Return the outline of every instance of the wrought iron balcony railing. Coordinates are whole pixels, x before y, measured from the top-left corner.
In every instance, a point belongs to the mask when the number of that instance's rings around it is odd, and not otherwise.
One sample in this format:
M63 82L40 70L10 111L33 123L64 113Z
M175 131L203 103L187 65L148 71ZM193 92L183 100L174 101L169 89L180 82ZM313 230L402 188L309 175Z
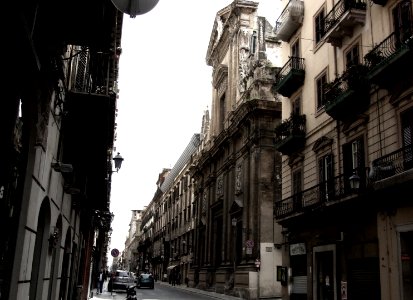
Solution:
M107 95L111 95L117 93L116 81L111 80L116 67L114 64L113 55L112 53L107 53L92 51L85 47L74 46L70 61L68 72L68 89L73 92L94 94Z
M283 218L297 213L301 213L321 207L327 203L331 203L355 194L366 188L367 184L367 168L359 168L360 172L358 172L360 179L360 186L358 190L355 190L351 188L348 174L342 174L331 179L332 180L325 181L305 190L295 194L280 201L275 201L274 206L274 216L277 218Z
M302 25L304 16L304 1L298 0L290 0L276 21L276 25L274 30L276 38L286 42L288 42L294 32Z
M305 73L305 69L304 58L297 57L292 56L289 59L275 76L276 76L275 83L274 87L276 92L286 97L288 97L298 89L304 83Z
M353 27L354 27L358 24L364 25L366 16L366 0L339 0L333 7L324 18L324 30L327 42L331 43L335 46L341 46L341 39L346 35L348 36L352 34Z
M359 114L369 107L368 106L370 102L368 93L369 89L369 84L366 79L367 67L363 65L353 65L346 70L342 75L336 78L333 82L324 85L325 109L328 114L335 119L342 120Z
M394 71L398 71L397 69L405 63L403 59L409 52L410 54L413 44L413 28L409 28L402 33L398 33L394 32L391 34L364 56L365 63L369 69L368 76L369 80L385 85L392 81L391 77L387 76L388 73L392 73L392 78L397 81L398 75L404 76L402 72L392 72Z
M388 178L395 175L400 174L404 172L413 168L413 144L411 144L379 158L372 162L372 167L371 172L369 175L370 180L374 182Z
M306 115L291 115L291 117L280 124L275 128L275 148L279 151L284 154L290 154L296 151L300 148L304 146L305 142L306 128Z

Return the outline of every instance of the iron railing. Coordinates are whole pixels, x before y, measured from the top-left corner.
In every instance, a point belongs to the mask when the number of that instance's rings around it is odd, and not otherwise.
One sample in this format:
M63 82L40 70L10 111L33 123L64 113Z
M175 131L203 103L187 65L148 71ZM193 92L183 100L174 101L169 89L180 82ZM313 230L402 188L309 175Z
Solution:
M279 143L280 142L286 138L290 136L297 135L304 135L305 137L306 127L306 116L304 115L298 115L292 114L289 119L285 120L275 128L275 144Z
M367 68L363 65L354 65L345 70L342 75L338 77L332 82L324 85L324 94L326 103L330 102L334 102L338 97L349 90L354 90L359 91L363 89L367 89L368 87L366 79Z
M276 75L276 82L277 84L281 81L293 70L295 70L304 71L305 67L304 60L304 58L297 57L291 56L289 59Z
M347 11L351 9L355 9L366 10L366 1L364 0L341 0L335 4L329 13L325 16L324 21L324 31L325 33L329 31L341 18Z
M413 168L413 144L411 144L388 154L377 159L372 162L372 169L369 177L372 182L384 179L404 172L408 170Z
M320 207L328 202L334 202L359 192L365 189L367 185L367 178L366 174L367 169L363 167L364 168L359 168L357 173L360 177L360 186L358 190L352 189L350 185L350 178L349 174L342 174L331 179L318 184L312 187L295 194L280 201L275 201L274 206L274 217L279 218L286 217L295 213L300 213Z
M113 55L109 53L98 52L96 51L90 51L88 48L75 46L73 48L75 54L72 54L69 70L70 74L69 76L68 89L74 92L98 94L107 95L116 93L116 87L114 86L115 82L111 82L111 72L113 72Z
M366 65L371 69L388 61L393 57L399 52L404 49L408 49L410 44L412 40L412 36L403 41L400 37L400 35L395 32L391 34L379 44L366 54L364 58ZM413 32L411 29L410 33Z

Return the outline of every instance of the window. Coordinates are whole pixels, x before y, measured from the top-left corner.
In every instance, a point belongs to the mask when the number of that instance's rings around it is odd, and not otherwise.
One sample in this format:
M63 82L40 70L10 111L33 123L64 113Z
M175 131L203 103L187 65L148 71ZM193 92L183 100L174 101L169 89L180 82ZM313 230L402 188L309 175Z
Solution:
M395 7L392 12L393 18L393 22L394 30L398 39L398 42L404 42L411 37L412 33L412 24L413 20L412 15L412 4L410 0L403 0L398 3Z
M354 173L352 172L357 172L357 174L362 180L363 183L365 178L365 173L364 169L365 165L364 141L362 137L360 137L348 143L343 145L343 169L345 178L348 179ZM344 180L346 192L350 190L349 180Z
M346 58L346 67L348 68L354 65L358 65L360 63L359 46L360 45L356 44L351 47L349 51L347 51L345 56Z
M321 157L318 162L319 166L319 172L320 192L320 196L322 201L327 201L331 199L334 195L334 182L333 178L334 174L333 167L333 158L332 154L328 154L326 155Z
M294 42L291 47L291 56L294 57L300 57L299 46L299 40L298 40Z
M292 106L292 114L295 115L301 115L301 97L299 96L297 97L296 97L291 100Z
M403 157L404 167L406 170L412 168L413 168L413 108L401 114L402 137L402 145L404 148Z
M292 69L299 69L303 68L300 65L300 53L299 44L299 40L298 40L294 42L291 47L291 56L292 62L291 60L292 65Z
M324 87L327 82L327 75L325 72L319 76L316 80L317 101L317 109L319 109L325 105Z
M255 54L256 50L257 38L257 33L258 32L254 31L250 38L250 54Z
M325 14L324 7L315 17L315 40L316 44L320 43L325 34L325 29L324 31L325 26L324 22L325 18Z
M226 99L225 93L221 96L220 101L220 109L219 120L220 130L222 131L224 128L225 115L226 107Z

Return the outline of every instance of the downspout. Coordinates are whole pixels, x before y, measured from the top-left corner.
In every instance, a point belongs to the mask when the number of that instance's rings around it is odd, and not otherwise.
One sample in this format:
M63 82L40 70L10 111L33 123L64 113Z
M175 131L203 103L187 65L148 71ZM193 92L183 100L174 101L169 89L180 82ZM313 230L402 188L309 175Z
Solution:
M341 168L340 159L341 155L340 146L340 121L338 120L336 120L336 132L337 150L337 160L338 170L338 174L341 174ZM339 77L338 76L337 57L337 48L338 47L334 46L333 56L334 66L334 70L335 78Z

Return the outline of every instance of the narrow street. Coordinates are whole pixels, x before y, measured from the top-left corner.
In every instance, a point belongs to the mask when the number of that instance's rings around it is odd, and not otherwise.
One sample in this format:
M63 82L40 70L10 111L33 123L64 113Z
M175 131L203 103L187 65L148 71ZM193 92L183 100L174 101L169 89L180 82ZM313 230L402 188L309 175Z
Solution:
M161 282L157 282L154 289L146 289L148 288L136 289L136 300L162 300L166 299L170 300L193 299L202 300L213 299L236 300L240 298L230 296L216 293L212 292L203 291L198 289L193 288L189 288L184 285L171 286L167 283ZM126 299L126 293L119 291L111 293L106 291L105 290L102 294L96 295L96 288L92 291L94 296L90 300L107 299L114 299L118 300L122 299Z

